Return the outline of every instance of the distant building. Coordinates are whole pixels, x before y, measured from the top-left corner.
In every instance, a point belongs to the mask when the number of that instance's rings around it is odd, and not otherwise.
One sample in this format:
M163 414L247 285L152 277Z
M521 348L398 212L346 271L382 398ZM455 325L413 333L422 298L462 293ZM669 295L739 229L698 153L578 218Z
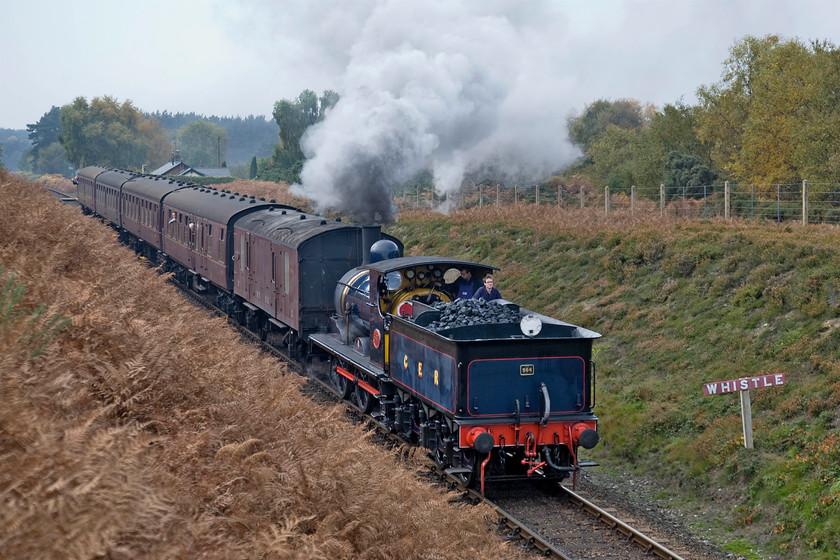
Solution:
M211 168L195 168L184 163L181 159L179 150L174 150L172 154L171 160L155 170L150 174L163 176L165 175L184 176L231 177L230 171L227 167Z
M215 167L213 168L191 168L195 174L199 176L218 177L230 177L231 175L230 170L226 167L221 167L217 168ZM184 175L190 175L190 173L184 173Z

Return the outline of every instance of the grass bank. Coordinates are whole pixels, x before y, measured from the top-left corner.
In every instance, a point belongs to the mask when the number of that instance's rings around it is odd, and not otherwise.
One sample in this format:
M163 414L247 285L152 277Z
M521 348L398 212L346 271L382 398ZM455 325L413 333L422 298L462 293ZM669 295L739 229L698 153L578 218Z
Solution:
M748 222L662 220L654 223L610 218L609 224L598 212L525 206L481 208L444 215L428 212L403 213L389 232L404 240L409 254L444 254L492 264L502 269L496 282L504 297L546 314L601 332L605 336L596 343L597 403L602 442L592 455L606 467L656 478L662 487L658 497L696 516L696 527L710 530L727 550L747 556L826 559L840 555L840 272L840 229L828 226L781 226ZM751 391L755 449L744 449L738 393L705 397L703 383L778 372L787 373L787 386Z

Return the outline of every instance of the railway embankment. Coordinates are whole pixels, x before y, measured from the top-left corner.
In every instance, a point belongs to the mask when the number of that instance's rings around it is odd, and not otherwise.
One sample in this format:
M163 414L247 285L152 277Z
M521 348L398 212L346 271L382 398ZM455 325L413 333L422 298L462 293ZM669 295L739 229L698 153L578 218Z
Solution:
M300 394L301 379L244 341L225 321L188 303L166 280L118 243L113 229L65 204L35 185L0 172L0 196L6 217L0 222L0 450L0 549L7 558L274 558L281 559L521 557L513 544L502 543L492 530L489 508L450 504L446 492L421 481L391 451L370 444L370 433L348 421L340 407L317 404Z
M835 558L840 548L840 421L840 231L836 227L744 221L610 218L609 224L598 212L530 206L487 207L443 215L429 212L403 213L390 231L415 253L437 252L501 267L496 282L503 296L535 310L601 332L605 336L596 343L596 411L603 443L585 457L601 462L600 479L613 480L629 493L673 510L699 534L722 544L726 551L749 558ZM786 385L750 391L754 449L745 448L739 393L704 396L704 383L785 372Z

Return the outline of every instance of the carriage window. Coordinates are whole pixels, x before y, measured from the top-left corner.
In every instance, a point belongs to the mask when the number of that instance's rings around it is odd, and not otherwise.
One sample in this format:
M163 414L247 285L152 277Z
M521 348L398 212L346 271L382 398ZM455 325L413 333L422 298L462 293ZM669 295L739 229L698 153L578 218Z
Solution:
M245 239L244 235L240 237L240 272L244 272L245 266Z

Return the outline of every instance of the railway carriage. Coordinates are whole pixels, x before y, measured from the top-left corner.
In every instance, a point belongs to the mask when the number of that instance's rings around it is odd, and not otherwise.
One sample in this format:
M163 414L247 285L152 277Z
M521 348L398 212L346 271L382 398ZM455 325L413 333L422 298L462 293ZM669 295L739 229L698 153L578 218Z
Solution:
M96 176L95 187L95 199L93 208L94 213L114 224L118 228L122 227L122 186L128 181L139 175L127 171L121 170L109 169Z
M133 245L149 258L155 259L154 252L162 250L162 224L164 220L162 213L162 201L169 193L182 188L186 188L186 183L165 178L142 175L133 178L122 186L122 230L133 236Z
M77 198L85 213L95 213L96 177L109 169L99 166L89 166L79 170L73 181L77 187Z

